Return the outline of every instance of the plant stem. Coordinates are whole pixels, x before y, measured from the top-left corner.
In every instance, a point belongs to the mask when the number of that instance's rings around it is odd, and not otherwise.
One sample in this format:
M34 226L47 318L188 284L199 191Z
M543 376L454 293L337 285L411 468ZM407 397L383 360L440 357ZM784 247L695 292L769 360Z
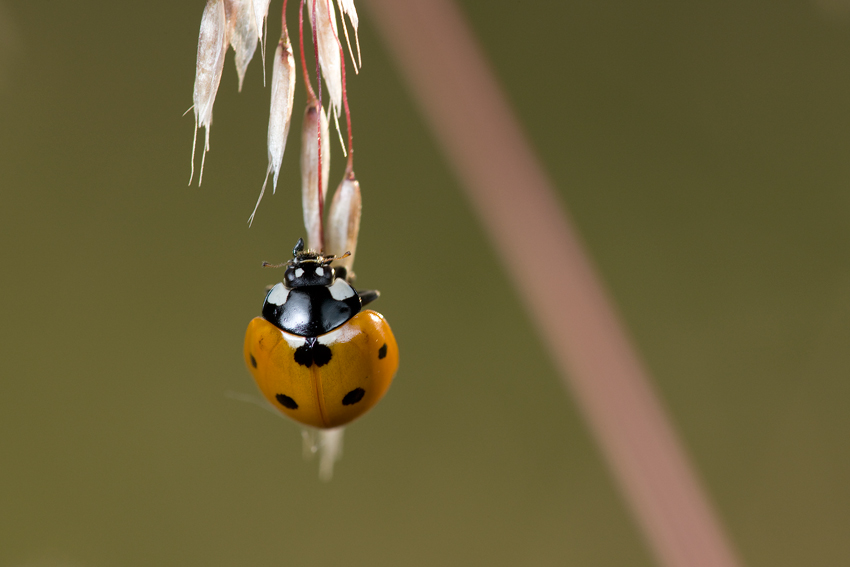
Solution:
M460 179L491 240L559 370L565 386L573 393L626 499L659 563L667 567L733 567L740 564L695 474L647 374L552 185L511 110L466 22L452 0L368 0L371 14L451 165ZM547 277L528 277L539 274L539 255L529 253L537 250L547 257Z

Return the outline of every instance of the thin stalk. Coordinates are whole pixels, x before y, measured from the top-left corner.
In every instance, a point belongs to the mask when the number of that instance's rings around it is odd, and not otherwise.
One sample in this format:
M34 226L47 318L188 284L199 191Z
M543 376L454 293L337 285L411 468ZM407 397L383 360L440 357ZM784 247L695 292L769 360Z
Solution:
M302 67L302 72L304 79L308 103L316 100L316 96L311 84L310 75L307 68L304 46L303 19L305 0L301 0L299 11L299 36L300 56Z
M317 189L318 193L320 250L324 250L324 201L322 189L322 167L321 128L321 118L317 122L317 143L318 169L317 176L318 182ZM317 15L316 0L311 0L312 8L312 33L313 45L316 63L317 93L319 104L319 112L322 113L322 88L317 33Z
M446 155L458 175L493 244L559 370L564 385L572 392L621 490L659 563L667 567L734 567L740 564L639 358L551 182L534 153L460 12L452 0L368 0L372 15ZM527 277L539 273L539 255L530 251L544 252L549 264L546 277Z

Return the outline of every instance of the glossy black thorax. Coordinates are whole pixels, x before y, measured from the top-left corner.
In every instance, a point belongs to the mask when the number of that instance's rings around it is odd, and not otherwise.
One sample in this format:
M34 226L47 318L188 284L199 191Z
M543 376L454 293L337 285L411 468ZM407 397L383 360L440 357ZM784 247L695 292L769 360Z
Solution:
M297 335L307 337L317 337L341 326L362 310L361 298L354 288L343 279L334 277L333 267L328 266L302 265L287 268L284 281L273 286L266 296L262 311L263 318L282 330Z

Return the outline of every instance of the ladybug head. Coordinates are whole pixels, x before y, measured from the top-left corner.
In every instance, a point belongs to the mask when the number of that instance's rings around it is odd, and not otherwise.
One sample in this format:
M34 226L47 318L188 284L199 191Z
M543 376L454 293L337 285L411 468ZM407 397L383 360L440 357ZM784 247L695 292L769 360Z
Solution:
M329 286L334 283L335 275L334 268L329 265L333 260L349 256L348 252L339 257L333 255L325 256L318 252L311 250L304 250L304 240L300 238L293 249L293 259L282 265L262 264L269 267L286 267L283 282L286 287L291 289L312 286Z

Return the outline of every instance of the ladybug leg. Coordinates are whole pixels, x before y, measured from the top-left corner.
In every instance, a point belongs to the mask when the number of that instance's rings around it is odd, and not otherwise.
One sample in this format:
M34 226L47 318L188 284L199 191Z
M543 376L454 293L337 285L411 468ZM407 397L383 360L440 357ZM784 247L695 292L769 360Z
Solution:
M380 292L377 290L365 290L357 292L361 299L362 305L364 306L370 303L380 297Z

